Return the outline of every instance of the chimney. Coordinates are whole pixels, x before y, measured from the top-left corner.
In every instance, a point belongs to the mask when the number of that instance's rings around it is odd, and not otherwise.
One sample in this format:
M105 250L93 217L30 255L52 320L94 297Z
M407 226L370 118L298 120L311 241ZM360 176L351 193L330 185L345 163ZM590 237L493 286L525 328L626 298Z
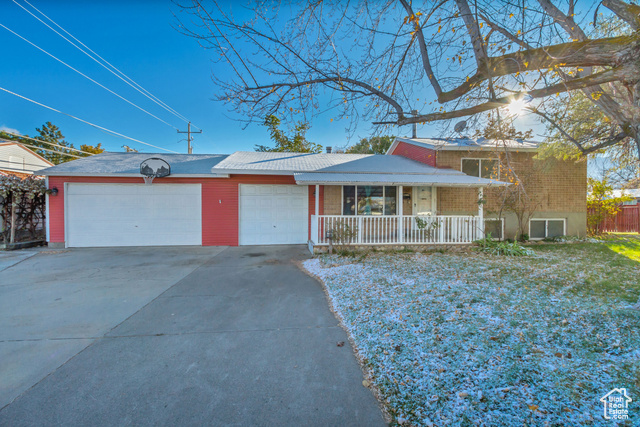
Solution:
M332 148L331 146L327 146L326 148L326 152L327 154L331 154L332 152Z
M413 123L412 126L412 138L417 138L417 123ZM412 115L413 113L414 117L418 115L418 110L412 110Z

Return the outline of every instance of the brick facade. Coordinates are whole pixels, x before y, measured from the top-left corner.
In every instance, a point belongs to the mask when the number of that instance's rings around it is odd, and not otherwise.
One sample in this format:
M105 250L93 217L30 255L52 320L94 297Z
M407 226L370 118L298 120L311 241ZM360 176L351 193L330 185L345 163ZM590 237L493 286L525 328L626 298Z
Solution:
M537 207L535 211L539 213L550 212L570 212L581 213L586 212L587 172L587 166L586 162L563 161L554 159L540 160L535 157L535 152L514 152L509 154L484 152L442 151L438 153L438 167L448 167L457 170L461 170L461 158L499 158L501 166L500 181L510 181L509 169L523 181L533 201ZM467 213L477 213L477 190L462 188L438 188L438 211L442 214ZM489 214L497 212L500 208L500 189L496 187L485 189L485 212Z

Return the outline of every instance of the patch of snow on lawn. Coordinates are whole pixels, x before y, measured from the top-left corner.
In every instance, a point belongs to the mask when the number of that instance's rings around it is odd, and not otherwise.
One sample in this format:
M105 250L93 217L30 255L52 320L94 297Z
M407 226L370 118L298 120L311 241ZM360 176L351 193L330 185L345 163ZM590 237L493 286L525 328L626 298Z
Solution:
M575 289L585 277L575 273L575 260L562 260L547 253L528 260L473 254L374 254L358 259L334 256L325 256L304 262L305 269L323 281L335 311L355 343L356 349L395 422L411 425L513 425L591 425L604 423L601 404L598 399L614 387L628 387L633 393L638 385L640 341L637 312L620 308L622 302L578 294Z

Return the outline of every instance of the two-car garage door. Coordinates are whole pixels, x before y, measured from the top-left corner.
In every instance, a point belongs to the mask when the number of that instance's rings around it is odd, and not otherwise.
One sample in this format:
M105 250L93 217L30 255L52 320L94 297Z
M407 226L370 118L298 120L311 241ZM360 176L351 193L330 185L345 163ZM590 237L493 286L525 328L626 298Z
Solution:
M68 183L66 190L66 205L65 210L67 247L124 246L202 245L202 221L201 188L200 184L94 184Z
M66 188L65 225L67 247L130 246L202 245L202 193L200 184L105 184L68 183ZM307 186L285 185L253 185L241 184L239 188L238 236L240 245L297 244L307 243L308 238L308 212L309 202ZM215 223L216 217L206 215L207 220Z

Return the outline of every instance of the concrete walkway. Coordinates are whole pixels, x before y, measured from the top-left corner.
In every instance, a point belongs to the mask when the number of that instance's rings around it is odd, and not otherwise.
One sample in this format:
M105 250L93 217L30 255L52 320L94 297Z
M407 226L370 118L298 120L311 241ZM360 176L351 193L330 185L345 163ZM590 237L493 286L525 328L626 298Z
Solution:
M0 425L301 425L385 425L372 392L362 386L362 375L344 333L329 310L320 285L298 269L292 261L306 258L306 247L283 247L203 248L119 248L42 252L0 272L0 399ZM347 342L342 348L336 342Z

